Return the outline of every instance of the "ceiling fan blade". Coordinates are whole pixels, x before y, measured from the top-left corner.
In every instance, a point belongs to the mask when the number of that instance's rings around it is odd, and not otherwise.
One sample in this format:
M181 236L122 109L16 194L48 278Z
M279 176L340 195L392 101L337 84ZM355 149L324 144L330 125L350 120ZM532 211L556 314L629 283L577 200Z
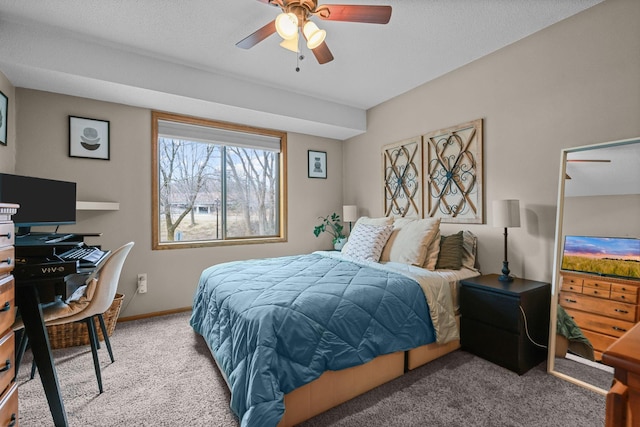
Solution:
M324 20L342 21L366 23L387 24L390 19L392 10L391 6L356 5L329 4L317 7L317 16Z
M254 46L276 32L275 19L242 40L235 44L237 46L244 49L248 49Z
M324 64L329 62L333 60L334 58L326 43L327 42L323 42L317 47L311 50L312 51L317 60L319 64Z

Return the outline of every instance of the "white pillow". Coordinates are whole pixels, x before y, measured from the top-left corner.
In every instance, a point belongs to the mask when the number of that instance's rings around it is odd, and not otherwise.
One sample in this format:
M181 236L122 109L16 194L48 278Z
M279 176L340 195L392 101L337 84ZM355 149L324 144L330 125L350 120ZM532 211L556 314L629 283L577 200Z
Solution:
M348 257L358 260L378 262L381 252L391 233L393 228L391 225L378 225L356 224L347 242L343 248L342 254Z
M372 218L364 216L358 219L354 226L361 225L374 225L379 226L392 225L394 221L393 217L386 217Z
M441 234L439 230L431 243L428 247L427 252L424 263L422 267L428 270L434 271L436 266L440 251L440 246Z
M384 249L380 259L381 262L390 261L419 266L423 266L428 252L429 247L439 232L440 218L419 219L415 218L396 218L394 221L394 229Z

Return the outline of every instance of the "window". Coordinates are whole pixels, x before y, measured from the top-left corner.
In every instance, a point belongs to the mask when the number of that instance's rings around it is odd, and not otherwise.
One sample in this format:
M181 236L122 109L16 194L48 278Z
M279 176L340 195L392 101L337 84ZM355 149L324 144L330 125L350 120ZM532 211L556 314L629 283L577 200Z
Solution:
M152 113L153 176L153 249L224 245L229 244L279 242L285 241L284 207L286 203L286 133L157 112Z

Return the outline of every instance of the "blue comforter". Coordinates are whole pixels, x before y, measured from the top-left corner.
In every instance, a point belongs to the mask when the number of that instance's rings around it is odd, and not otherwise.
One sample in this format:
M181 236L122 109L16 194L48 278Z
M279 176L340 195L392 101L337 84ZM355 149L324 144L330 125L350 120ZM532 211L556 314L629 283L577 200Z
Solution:
M317 378L326 370L339 370L362 364L380 355L409 349L435 341L435 333L424 294L418 283L400 274L373 268L344 260L330 258L315 254L225 263L208 268L202 273L194 301L191 325L195 331L203 336L223 371L231 389L231 408L239 416L242 426L276 426L284 412L284 394Z

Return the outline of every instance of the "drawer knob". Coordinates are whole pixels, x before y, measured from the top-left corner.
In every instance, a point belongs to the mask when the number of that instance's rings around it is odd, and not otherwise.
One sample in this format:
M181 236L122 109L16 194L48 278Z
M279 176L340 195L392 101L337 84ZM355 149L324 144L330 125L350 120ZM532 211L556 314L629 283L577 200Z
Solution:
M11 367L11 360L9 359L7 359L4 367L0 368L0 372L4 372L8 371Z
M4 305L0 308L0 312L5 312L10 310L11 309L11 305L9 301L5 302Z
M628 331L626 329L617 327L618 326L614 326L611 328L617 331L621 331L624 332Z
M11 414L10 423L6 426L10 427L14 427L15 426L17 422L17 418L15 413L13 413Z
M616 312L617 312L625 314L630 313L626 310L618 309L617 308L613 310Z
M9 265L11 265L12 260L9 256L7 259L0 261L1 262L5 262Z
M565 301L571 303L577 303L577 301L572 299L566 298Z
M0 234L0 237L6 237L8 239L12 238L11 237L11 232L7 232L6 234Z

